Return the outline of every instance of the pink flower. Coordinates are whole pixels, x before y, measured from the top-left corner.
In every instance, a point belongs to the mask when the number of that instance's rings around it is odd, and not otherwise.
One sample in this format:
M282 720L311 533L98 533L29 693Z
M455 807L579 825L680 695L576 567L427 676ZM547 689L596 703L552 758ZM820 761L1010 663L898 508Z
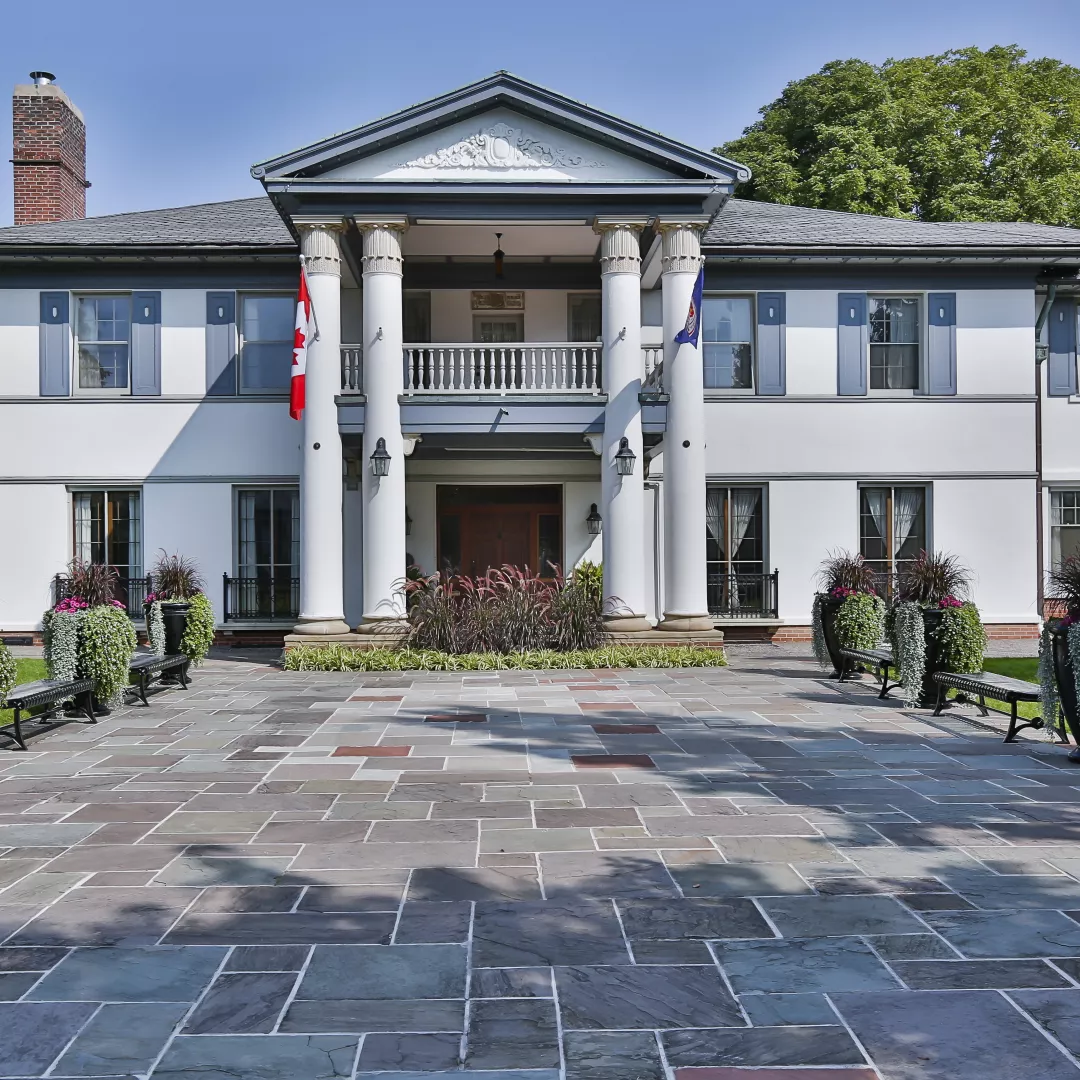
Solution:
M60 612L71 613L86 610L90 605L80 597L70 597L62 600L55 606L54 610Z
M113 606L122 610L126 610L126 605L123 603L115 599L109 601Z
M857 590L841 586L838 586L830 592L830 596L835 599L843 599L857 594Z
M938 607L942 609L955 608L959 608L963 606L962 602L954 596L948 595L941 600Z

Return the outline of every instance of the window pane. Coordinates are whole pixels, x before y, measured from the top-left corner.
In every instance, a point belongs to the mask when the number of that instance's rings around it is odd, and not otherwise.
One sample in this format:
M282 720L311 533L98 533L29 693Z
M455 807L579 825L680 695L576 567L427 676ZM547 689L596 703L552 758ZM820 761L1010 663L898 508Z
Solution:
M595 342L602 334L601 310L601 298L597 296L571 296L569 300L570 330L569 340L576 342Z
M79 350L79 387L89 389L109 389L126 388L128 384L128 344L102 345L88 345L80 343Z
M292 540L293 520L292 491L280 490L272 493L272 516L273 520L272 551L272 562L280 568L285 577L290 576L292 565Z
M130 313L130 296L117 296L115 297L80 297L77 302L76 333L80 342L112 342L127 341L129 337Z
M74 556L82 562L99 563L104 561L105 549L105 493L100 491L74 493Z
M108 494L108 528L106 561L117 569L121 576L127 577L138 576L137 537L139 523L138 506L138 494L133 492L123 492Z
M403 320L403 340L407 343L422 343L431 341L431 313L430 293L406 293L404 297Z
M871 300L870 319L870 340L872 344L918 344L919 340L918 298L877 298Z
M889 569L888 558L888 544L889 528L887 517L889 490L882 488L877 489L863 488L860 493L860 550L862 555L880 573L887 573Z
M440 570L445 573L458 573L461 565L461 538L460 517L455 514L443 514L439 521Z
M705 388L726 389L749 389L753 387L750 344L714 344L706 342L703 346L703 371Z
M561 515L555 515L543 514L538 516L538 552L539 574L546 577L552 575L556 567L561 565L562 558L561 551Z
M897 563L913 559L925 548L925 491L921 488L896 488L893 493L893 514L894 558Z
M1051 524L1056 525L1080 525L1080 491L1051 491Z
M253 344L245 341L241 359L241 386L243 390L252 391L262 390L277 391L288 389L292 359L292 346L291 342Z
M746 488L734 488L730 494L731 513L730 518L731 546L733 553L733 570L737 573L761 573L759 566L763 557L762 530L762 502L760 489Z
M919 384L918 359L918 345L870 345L870 389L917 389Z
M1080 557L1080 527L1072 526L1053 526L1051 530L1052 547L1051 558L1052 569L1058 570L1067 558L1074 557Z
M709 485L706 492L706 537L707 559L709 563L726 561L727 505L727 489Z
M753 342L752 305L750 298L724 298L710 297L704 299L702 305L702 337L704 341L733 342Z
M248 296L243 298L242 307L242 326L243 336L246 342L259 341L283 341L292 342L294 329L296 300L288 296Z

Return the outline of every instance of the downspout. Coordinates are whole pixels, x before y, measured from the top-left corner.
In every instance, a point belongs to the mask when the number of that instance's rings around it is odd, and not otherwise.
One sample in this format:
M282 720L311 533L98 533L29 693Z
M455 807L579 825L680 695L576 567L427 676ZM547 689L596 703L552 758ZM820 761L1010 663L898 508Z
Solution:
M1056 296L1057 284L1052 282L1047 286L1047 294L1035 324L1036 361L1035 408L1035 443L1036 501L1037 609L1040 621L1044 619L1045 597L1044 505L1043 474L1042 393L1042 372L1041 365L1048 351L1041 347L1040 338Z

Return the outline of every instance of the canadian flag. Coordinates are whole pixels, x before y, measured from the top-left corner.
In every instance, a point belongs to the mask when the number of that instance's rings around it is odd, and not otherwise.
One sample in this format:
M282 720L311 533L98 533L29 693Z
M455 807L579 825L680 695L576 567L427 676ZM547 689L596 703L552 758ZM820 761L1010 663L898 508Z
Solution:
M301 271L295 322L293 356L291 369L290 392L290 416L296 420L300 420L305 406L305 388L308 341L318 340L318 330L308 289L305 267L301 259Z

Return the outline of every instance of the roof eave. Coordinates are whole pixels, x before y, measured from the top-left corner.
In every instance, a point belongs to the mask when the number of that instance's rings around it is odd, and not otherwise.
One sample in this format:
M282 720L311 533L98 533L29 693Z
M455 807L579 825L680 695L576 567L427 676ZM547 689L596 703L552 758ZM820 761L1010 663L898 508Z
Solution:
M1057 245L966 245L961 247L900 245L771 245L767 246L706 244L702 246L704 255L751 261L774 261L823 260L837 261L882 260L895 261L916 259L938 261L968 261L1025 262L1040 261L1080 263L1080 246Z

